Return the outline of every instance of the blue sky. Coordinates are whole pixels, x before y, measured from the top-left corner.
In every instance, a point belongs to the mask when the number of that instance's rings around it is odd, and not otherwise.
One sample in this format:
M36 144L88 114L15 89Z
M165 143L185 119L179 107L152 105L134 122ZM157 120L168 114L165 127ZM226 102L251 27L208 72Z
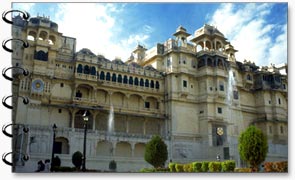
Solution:
M59 32L66 36L76 37L77 41L77 51L84 47L88 48L96 54L102 54L107 58L112 60L116 57L120 57L125 61L138 43L145 46L148 49L173 37L173 34L179 25L185 27L190 34L202 27L205 23L214 25L224 34L235 48L240 51L236 55L238 61L242 61L246 59L254 62L258 65L269 65L270 63L279 64L287 62L287 23L288 3L13 3L13 8L25 10L29 12L32 16L40 15L50 16L51 20L59 24Z

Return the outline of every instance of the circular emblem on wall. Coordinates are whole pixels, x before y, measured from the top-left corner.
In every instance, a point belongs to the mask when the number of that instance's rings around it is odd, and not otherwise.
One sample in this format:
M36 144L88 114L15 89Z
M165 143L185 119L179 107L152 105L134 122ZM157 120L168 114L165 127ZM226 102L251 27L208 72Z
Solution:
M42 92L44 88L44 84L42 80L38 79L37 79L33 81L32 85L32 89L37 92Z
M222 136L224 132L223 133L223 128L222 127L218 127L217 130L217 134L220 136Z

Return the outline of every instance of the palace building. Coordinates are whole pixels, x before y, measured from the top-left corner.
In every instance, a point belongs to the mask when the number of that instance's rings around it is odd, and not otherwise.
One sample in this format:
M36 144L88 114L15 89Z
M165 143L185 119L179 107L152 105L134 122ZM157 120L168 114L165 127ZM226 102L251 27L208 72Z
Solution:
M23 48L22 43L17 41L13 43L12 65L27 69L30 73L27 77L14 71L16 79L13 83L13 94L29 98L29 104L24 104L22 98L13 98L14 109L12 114L13 122L24 125L29 128L29 133L23 133L20 128L18 137L13 141L15 150L29 155L30 159L26 162L19 156L15 157L17 172L35 172L39 160L51 159L52 152L61 159L61 166L72 166L72 154L77 151L83 152L84 134L83 114L87 112L86 169L108 170L110 160L116 160L118 172L137 172L142 168L151 166L144 160L145 145L153 135L160 135L168 147L168 161L183 163L207 160L215 160L218 154L222 160L231 159L235 160L238 166L246 166L240 158L238 150L238 137L250 124L260 128L268 137L268 150L267 161L288 160L288 97L287 64L277 67L273 65L260 67L247 60L239 61L234 57L237 51L217 28L206 24L190 35L183 26L179 26L171 38L148 49L141 45L137 46L127 60L116 59L110 60L87 49L76 50L76 38L64 36L58 29L58 25L45 17L32 17L26 22L19 16L15 16L12 31L13 37L28 41L29 47ZM57 127L54 141L54 123Z

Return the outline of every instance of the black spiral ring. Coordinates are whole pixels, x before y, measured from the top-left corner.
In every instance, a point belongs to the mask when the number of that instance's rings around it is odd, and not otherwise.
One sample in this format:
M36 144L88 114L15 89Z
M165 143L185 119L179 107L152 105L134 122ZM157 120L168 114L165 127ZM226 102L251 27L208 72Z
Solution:
M24 20L28 20L30 18L30 14L28 12L19 10L11 10L7 11L4 11L2 15L2 19L7 23L12 24L14 23L12 21L7 19L6 16L8 13L14 12L18 12L23 14L23 16L22 16Z
M28 76L29 75L29 71L23 68L19 67L10 67L6 69L5 67L2 71L2 73L3 77L8 80L12 81L15 79L6 75L6 72L11 69L20 69L24 72L22 73L24 76Z
M29 160L29 156L27 154L19 153L10 152L8 153L5 154L5 152L2 156L2 161L6 164L12 166L13 166L13 163L6 160L6 157L11 154L19 154L23 155L22 159L25 161L28 161Z
M7 136L12 138L13 136L13 135L7 132L6 129L8 127L14 125L19 125L23 126L23 131L24 133L28 133L29 132L29 128L22 124L18 124L12 123L7 125L5 125L7 126L3 125L2 130L3 134L5 134Z
M11 96L3 97L2 102L2 104L6 107L10 109L13 109L13 106L7 104L6 101L7 99L13 96L14 95L9 95ZM23 102L24 104L28 104L29 103L29 99L27 97L19 96L17 96L23 98Z
M21 39L17 39L11 38L13 39L4 40L2 43L2 45L3 49L7 51L12 53L13 51L13 50L7 47L6 48L6 43L9 41L15 40L22 41L23 42L23 46L24 48L28 48L29 47L29 43L28 42Z

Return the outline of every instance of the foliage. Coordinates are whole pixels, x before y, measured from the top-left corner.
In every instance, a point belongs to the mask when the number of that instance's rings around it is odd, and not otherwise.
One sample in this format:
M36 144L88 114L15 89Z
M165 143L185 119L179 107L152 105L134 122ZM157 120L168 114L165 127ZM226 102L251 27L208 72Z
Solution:
M117 167L117 165L116 161L112 160L113 161L110 161L109 165L109 169L113 171L115 171Z
M250 168L236 168L235 167L234 172L243 173L251 173L252 171L252 169Z
M202 172L208 172L209 168L208 169L209 162L205 161L204 161L202 163L201 170L202 168Z
M169 163L168 165L170 172L176 172L175 166L177 165L174 163Z
M77 169L81 169L80 168L82 164L82 156L83 156L81 152L80 151L76 151L72 156L72 162Z
M139 171L142 173L147 173L162 172L169 172L170 171L169 168L144 168Z
M249 163L253 171L258 171L259 164L263 162L265 159L268 150L267 139L265 135L264 135L262 131L254 126L249 126L245 131L240 134L238 147L240 155L242 159Z
M191 163L189 164L183 164L183 172L192 172L192 167Z
M264 172L288 172L288 162L286 161L281 161L279 162L265 162L264 165Z
M168 157L167 145L164 142L159 136L153 136L151 140L147 143L144 157L147 162L156 168L159 167L163 167Z
M155 169L153 168L144 168L140 169L141 174L142 173L146 173L155 172Z
M175 167L176 168L176 172L184 172L183 164L176 164Z
M209 162L209 163L208 167L210 172L220 172L221 170L221 162Z
M223 173L224 172L233 172L235 168L235 161L233 160L228 160L226 161L225 161L221 163Z
M271 162L265 162L264 165L264 172L273 172L273 163Z
M52 170L55 172L72 172L76 171L76 168L74 167L69 167L59 166L55 166L55 168L54 166Z
M59 157L57 156L55 156L52 161L52 167L60 167L61 163L61 161Z
M192 165L192 171L195 172L202 172L202 162L193 162Z

